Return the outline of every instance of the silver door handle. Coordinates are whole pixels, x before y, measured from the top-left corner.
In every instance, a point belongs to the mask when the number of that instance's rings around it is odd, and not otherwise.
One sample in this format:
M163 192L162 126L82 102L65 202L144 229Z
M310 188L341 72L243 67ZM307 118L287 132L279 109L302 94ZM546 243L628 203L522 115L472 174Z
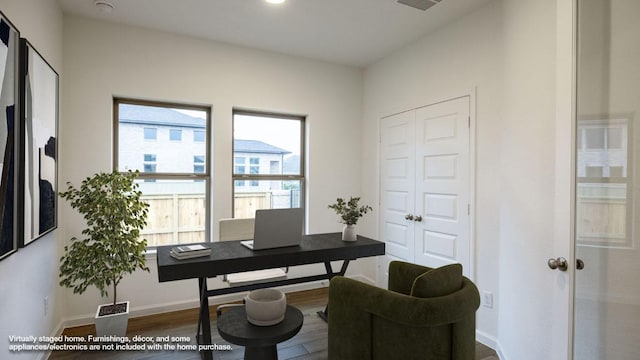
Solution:
M585 265L583 260L581 259L577 259L576 262L576 268L577 270L581 270L585 268L584 267Z
M414 217L414 221L419 222L423 221L422 220L422 216L421 215L417 215Z
M414 218L412 214L407 214L406 216L405 214L405 219L408 220L413 220Z
M563 257L558 257L557 259L553 259L553 258L549 259L547 265L548 263L549 268L553 270L558 269L561 271L565 271L568 269L568 265L567 260Z

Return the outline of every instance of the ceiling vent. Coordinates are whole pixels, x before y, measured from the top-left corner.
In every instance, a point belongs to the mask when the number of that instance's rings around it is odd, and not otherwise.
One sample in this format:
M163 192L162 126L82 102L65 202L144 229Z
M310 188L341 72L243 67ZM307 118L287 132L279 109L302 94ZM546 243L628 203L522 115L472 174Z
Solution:
M397 0L398 3L406 5L424 11L437 4L441 2L443 0Z

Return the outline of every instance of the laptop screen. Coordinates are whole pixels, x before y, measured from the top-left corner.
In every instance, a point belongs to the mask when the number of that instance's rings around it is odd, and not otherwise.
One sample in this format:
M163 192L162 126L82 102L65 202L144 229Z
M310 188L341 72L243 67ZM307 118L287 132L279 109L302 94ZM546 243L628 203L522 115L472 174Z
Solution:
M303 234L304 210L300 208L293 208L289 209L276 209L256 210L254 232L254 238L253 249L255 250L291 246L299 245Z

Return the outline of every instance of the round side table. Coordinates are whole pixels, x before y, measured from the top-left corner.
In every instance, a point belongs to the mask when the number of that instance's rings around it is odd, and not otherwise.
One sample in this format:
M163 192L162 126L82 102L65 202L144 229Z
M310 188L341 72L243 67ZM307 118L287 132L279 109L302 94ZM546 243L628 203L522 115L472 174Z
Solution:
M257 326L248 322L244 307L236 307L224 312L217 320L217 326L220 336L231 343L245 347L244 360L261 359L278 359L277 344L291 338L297 334L301 328L303 323L303 314L299 309L288 305L286 311L285 316L283 321L275 325L269 326Z

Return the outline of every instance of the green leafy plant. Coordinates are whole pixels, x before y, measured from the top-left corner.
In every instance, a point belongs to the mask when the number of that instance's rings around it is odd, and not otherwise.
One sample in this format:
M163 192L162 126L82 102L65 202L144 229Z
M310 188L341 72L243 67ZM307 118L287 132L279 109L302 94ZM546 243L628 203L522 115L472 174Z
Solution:
M86 220L87 228L82 231L83 239L71 238L71 245L64 247L64 254L60 260L60 285L73 289L74 293L82 294L91 284L100 290L102 296L108 296L107 287L113 286L113 303L115 307L117 296L117 286L126 274L130 274L138 268L147 271L145 255L146 239L140 239L140 231L145 226L149 205L140 199L142 194L138 189L138 184L134 182L138 175L138 171L123 173L115 171L109 173L99 173L82 181L79 190L67 181L68 190L58 194L70 203L71 207L77 210Z
M360 201L360 197L351 197L347 203L343 198L337 198L336 203L332 204L327 207L334 210L341 218L341 222L347 225L356 225L360 217L369 212L373 210L372 207L367 205L359 206L358 203Z

